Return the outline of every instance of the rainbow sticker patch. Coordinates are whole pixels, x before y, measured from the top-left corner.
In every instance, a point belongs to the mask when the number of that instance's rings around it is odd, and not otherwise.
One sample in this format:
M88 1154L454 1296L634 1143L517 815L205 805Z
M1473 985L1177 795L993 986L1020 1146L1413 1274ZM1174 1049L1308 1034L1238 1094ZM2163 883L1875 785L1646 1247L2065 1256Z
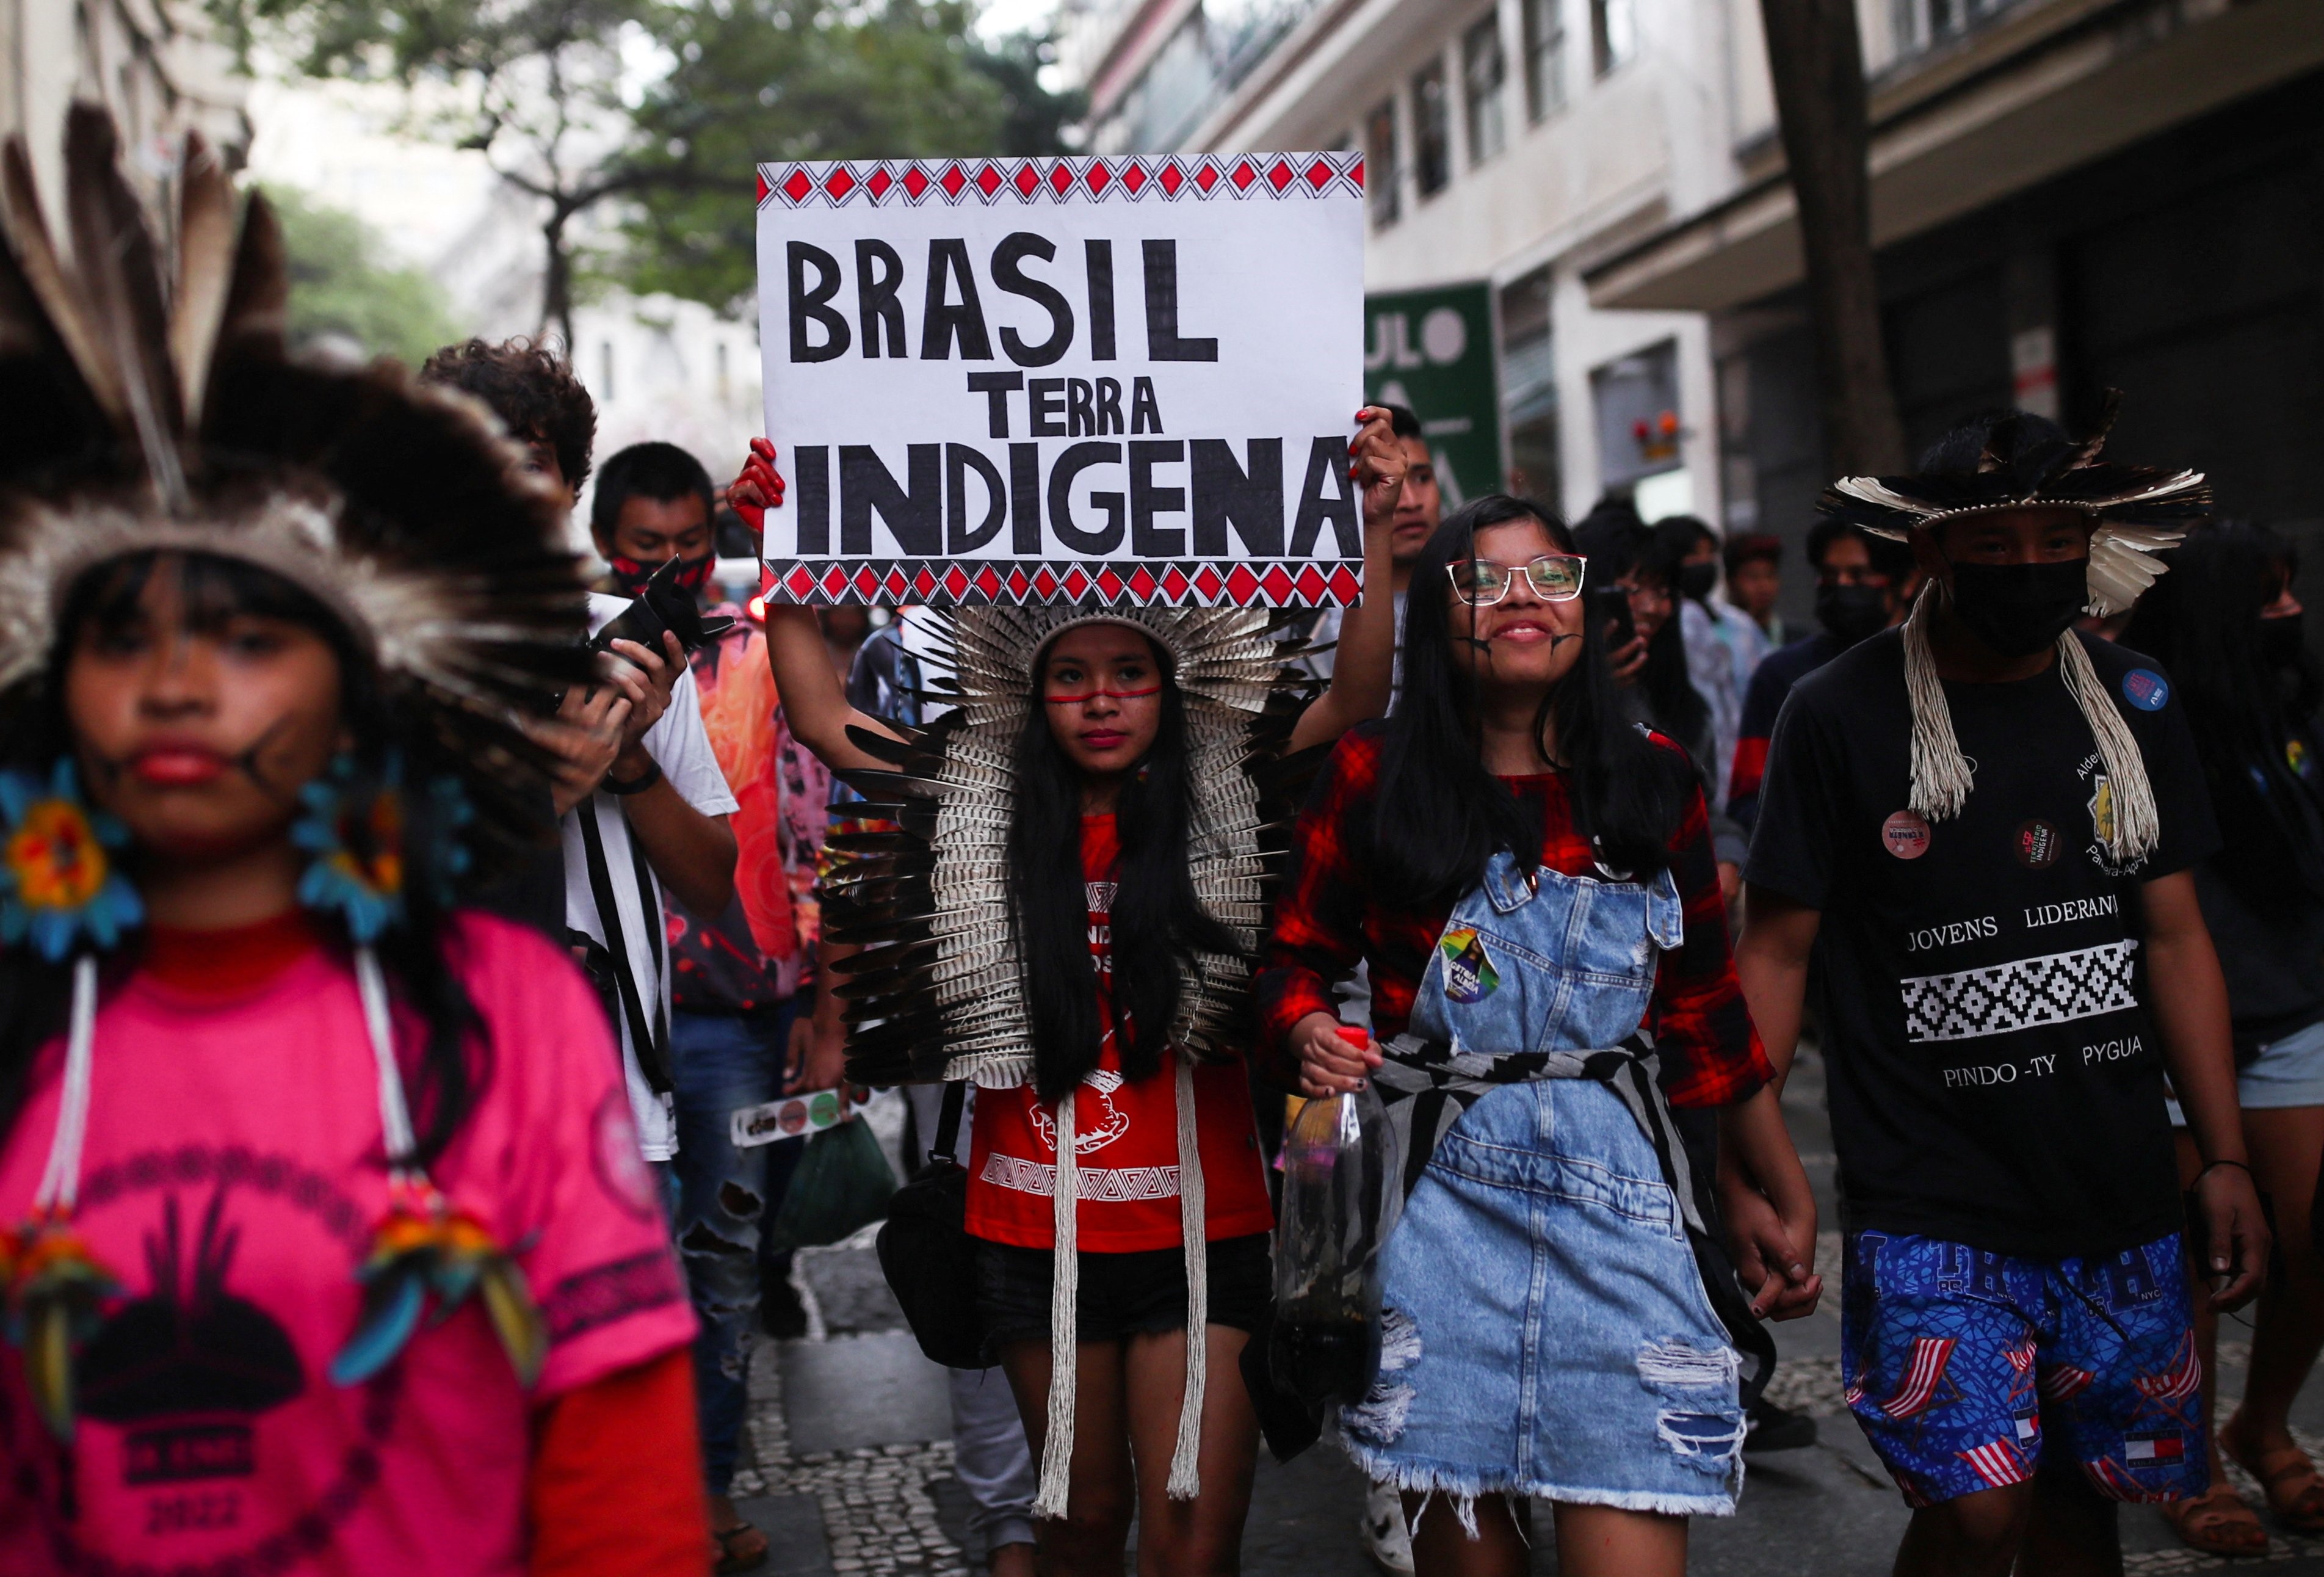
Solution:
M1493 992L1499 983L1499 974L1487 952L1481 937L1473 928L1461 927L1447 931L1437 945L1443 960L1443 973L1445 994L1452 1002L1474 1004Z

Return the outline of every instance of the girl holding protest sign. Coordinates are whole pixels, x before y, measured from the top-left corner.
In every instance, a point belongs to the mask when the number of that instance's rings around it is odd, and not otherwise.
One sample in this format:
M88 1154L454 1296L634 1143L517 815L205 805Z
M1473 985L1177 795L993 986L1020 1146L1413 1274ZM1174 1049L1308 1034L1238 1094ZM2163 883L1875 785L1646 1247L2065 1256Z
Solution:
M1733 970L1702 793L1683 750L1620 718L1572 538L1535 507L1498 494L1476 501L1443 523L1415 567L1407 604L1403 697L1393 717L1342 741L1301 816L1259 988L1262 1030L1279 1071L1312 1096L1376 1084L1401 1137L1408 1201L1384 1251L1382 1372L1370 1397L1340 1415L1344 1443L1361 1468L1402 1489L1422 1573L1522 1573L1528 1554L1513 1500L1554 1501L1561 1571L1577 1577L1681 1573L1688 1516L1733 1510L1745 1429L1735 1333L1756 1315L1808 1313L1815 1210ZM1716 1107L1735 1187L1721 1191L1749 1305L1705 1230L1715 1213L1670 1123L1665 1095L1678 1105ZM1340 1033L1331 989L1360 959L1369 964L1374 1044L1352 1047Z
M910 736L847 707L807 608L768 606L770 655L795 734L894 818L891 831L862 840L831 902L849 936L875 945L825 982L854 1001L848 1073L865 1084L973 1080L979 1088L970 1152L967 1224L977 1251L976 1317L1009 1377L1041 1468L1038 1516L1046 1571L1119 1573L1134 1509L1144 1570L1175 1574L1232 1569L1247 1511L1259 1427L1236 1364L1268 1296L1270 1207L1240 1049L1270 862L1262 830L1279 816L1283 761L1385 709L1391 674L1392 609L1375 596L1346 618L1332 688L1300 712L1266 611L1086 606L965 608L930 620L952 666L946 717ZM1386 411L1368 407L1351 453L1362 499L1366 586L1385 586L1403 458ZM782 487L765 447L729 493L740 507L778 503Z

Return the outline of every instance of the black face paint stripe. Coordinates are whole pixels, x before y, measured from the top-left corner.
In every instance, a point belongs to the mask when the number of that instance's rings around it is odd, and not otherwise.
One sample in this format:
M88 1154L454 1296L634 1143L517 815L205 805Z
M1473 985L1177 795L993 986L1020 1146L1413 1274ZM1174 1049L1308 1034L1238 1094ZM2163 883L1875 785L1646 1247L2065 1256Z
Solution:
M263 793L283 804L296 803L304 784L292 785L286 793L279 790L259 769L260 755L273 739L290 724L290 718L280 718L242 752L229 759L232 765L243 771Z

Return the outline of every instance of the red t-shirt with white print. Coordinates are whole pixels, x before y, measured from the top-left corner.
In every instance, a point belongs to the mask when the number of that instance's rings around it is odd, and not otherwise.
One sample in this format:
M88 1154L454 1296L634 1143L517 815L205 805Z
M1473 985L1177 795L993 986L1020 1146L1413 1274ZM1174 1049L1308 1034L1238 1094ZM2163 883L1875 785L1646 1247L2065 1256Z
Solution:
M1175 1052L1166 1052L1157 1073L1135 1082L1124 1079L1106 1000L1111 975L1109 917L1120 851L1115 817L1102 815L1082 820L1082 860L1089 893L1091 947L1096 965L1102 1039L1097 1065L1084 1080L1074 1101L1078 1247L1084 1251L1130 1252L1182 1246ZM1035 1249L1053 1247L1056 1137L1055 1111L1028 1084L1005 1090L981 1090L973 1107L967 1219L972 1237ZM1198 1148L1206 1191L1206 1237L1217 1240L1270 1231L1273 1222L1244 1067L1238 1062L1197 1064L1193 1074Z

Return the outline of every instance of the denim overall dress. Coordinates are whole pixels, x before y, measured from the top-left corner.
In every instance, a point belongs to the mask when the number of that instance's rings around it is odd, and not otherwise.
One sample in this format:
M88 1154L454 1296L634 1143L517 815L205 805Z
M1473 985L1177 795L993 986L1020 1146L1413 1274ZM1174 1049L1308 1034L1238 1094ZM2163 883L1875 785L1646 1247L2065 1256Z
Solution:
M1526 872L1504 852L1452 914L1421 982L1407 1032L1388 1046L1376 1082L1406 1141L1408 1199L1383 1252L1383 1357L1379 1379L1362 1404L1342 1410L1343 1444L1373 1480L1450 1496L1465 1524L1475 1495L1491 1492L1683 1515L1731 1513L1741 1479L1738 1357L1708 1294L1688 1227L1702 1227L1654 1080L1654 1056L1641 1030L1662 953L1682 944L1684 908L1667 870L1649 883L1573 878L1544 867Z

